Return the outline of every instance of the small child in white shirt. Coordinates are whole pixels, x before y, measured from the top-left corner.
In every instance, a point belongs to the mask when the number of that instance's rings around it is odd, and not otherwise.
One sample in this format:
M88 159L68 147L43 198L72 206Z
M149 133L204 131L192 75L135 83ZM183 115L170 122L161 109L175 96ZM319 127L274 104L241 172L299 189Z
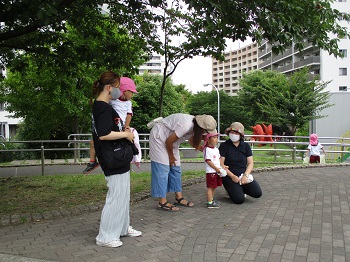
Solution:
M318 138L317 134L311 134L310 137L310 142L307 149L306 155L310 157L310 163L320 163L320 159L321 151L322 150L324 155L326 155L326 154L323 147L321 143L318 142Z
M124 130L132 132L134 135L134 143L139 151L139 155L134 155L133 160L130 162L135 164L140 169L141 156L142 158L141 152L141 148L139 142L139 136L137 130L134 128L130 127L130 123L132 118L133 113L132 108L132 102L130 101L136 92L137 95L136 86L133 80L127 77L121 77L120 81L120 85L121 97L115 100L111 100L110 103L114 109L122 120L124 125ZM90 161L87 166L83 172L84 174L88 174L100 166L96 158L96 154L93 141L92 139L90 142Z
M222 185L222 181L221 177L226 175L226 170L221 167L220 160L220 155L219 150L216 146L218 143L218 135L220 135L216 132L212 134L210 133L206 135L203 150L203 155L206 166L206 173L207 195L207 208L219 208L221 203L214 199L214 192L217 187Z
M109 101L110 103L123 121L125 125L123 130L132 132L134 135L134 143L139 151L139 155L134 155L133 160L130 162L133 163L140 169L141 155L141 148L139 142L139 137L138 133L136 129L130 126L131 120L133 115L131 98L132 99L133 95L138 93L136 90L136 86L132 79L126 77L122 77L120 81L120 89L122 92L122 96L118 99Z

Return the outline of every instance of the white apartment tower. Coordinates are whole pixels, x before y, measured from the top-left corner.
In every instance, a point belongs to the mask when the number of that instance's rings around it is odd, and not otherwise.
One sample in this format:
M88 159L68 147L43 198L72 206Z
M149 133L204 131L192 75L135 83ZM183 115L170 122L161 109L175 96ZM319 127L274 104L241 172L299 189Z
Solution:
M147 71L148 73L153 74L162 74L165 66L165 63L164 56L159 55L157 54L153 54L148 61L139 67L139 74L141 75Z
M258 67L258 48L256 43L253 43L241 48L224 53L225 61L221 62L213 58L212 61L212 83L220 90L224 90L228 95L233 96L237 95L240 88L239 81L242 77L243 73L248 72L252 70L256 70Z
M281 72L281 73L290 74L299 69L307 66L310 67L310 74L318 75L321 81L331 81L326 90L332 92L346 92L350 87L350 71L348 70L349 64L349 59L347 54L350 49L350 39L339 39L338 47L343 54L343 58L337 58L330 54L326 51L314 46L309 43L305 42L304 48L300 51L296 49L293 43L286 47L285 51L283 53L276 55L271 52L272 47L271 43L266 41L259 45L258 50L259 63L258 68L262 70L273 70ZM333 8L349 13L350 11L350 0L338 0L332 4ZM343 21L340 21L340 25L348 27L349 25Z
M318 75L321 81L332 81L327 87L327 91L333 92L346 92L350 87L350 73L348 67L350 68L350 63L348 56L348 51L350 47L350 39L339 39L339 48L344 56L343 58L335 57L324 50L305 42L304 49L300 51L296 49L293 43L286 47L285 51L282 53L277 55L272 53L272 47L271 43L266 41L261 44L258 49L259 63L258 68L262 70L271 69L286 74L290 74L297 70L306 66L310 67L310 74ZM340 10L341 12L350 13L350 0L336 0L338 1L333 3L333 8ZM340 25L349 27L349 24L342 21L340 21Z
M350 39L339 39L338 44L340 52L344 55L342 58L331 55L326 51L310 44L306 42L302 51L296 49L293 43L287 46L283 53L276 55L271 52L272 44L266 41L259 45L258 50L259 64L257 69L266 70L270 69L286 74L290 74L297 70L306 66L310 68L310 78L314 75L318 75L321 81L326 82L330 81L325 90L330 92L331 96L329 102L332 106L323 110L320 114L327 117L310 121L310 133L316 133L321 137L333 137L348 136L350 133L350 121L346 114L350 111L350 75L350 63L348 52L350 49ZM332 7L346 13L350 13L350 0L337 0L332 3ZM349 28L349 24L344 21L339 21L340 25Z

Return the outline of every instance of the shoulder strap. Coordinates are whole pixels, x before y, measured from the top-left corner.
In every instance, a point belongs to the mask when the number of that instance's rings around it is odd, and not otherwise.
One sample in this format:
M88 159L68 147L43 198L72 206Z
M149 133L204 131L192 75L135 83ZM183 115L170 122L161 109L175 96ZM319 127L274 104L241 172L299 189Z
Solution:
M94 118L93 114L91 114L92 120L92 129L94 133L95 131L96 136L99 137L97 132Z
M119 131L123 131L124 125L123 121L122 120L119 116L119 115L115 110L115 112L117 115L118 116L117 119L113 119L113 121L115 125L119 130ZM96 136L99 137L98 133L97 132L95 120L93 114L93 113L91 114L92 120L92 129L94 133L95 131Z

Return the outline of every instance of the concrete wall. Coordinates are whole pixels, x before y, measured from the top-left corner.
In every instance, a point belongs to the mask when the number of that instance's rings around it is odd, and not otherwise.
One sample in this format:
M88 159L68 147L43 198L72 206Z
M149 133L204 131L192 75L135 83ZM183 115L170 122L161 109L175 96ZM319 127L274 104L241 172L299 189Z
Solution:
M9 140L14 133L18 123L23 119L15 118L11 117L11 114L8 112L3 110L3 107L1 107L0 110L0 136L2 136L6 138L6 140Z
M315 124L313 132L317 133L318 137L340 137L348 131L350 131L350 93L346 92L338 92L334 93L331 93L330 104L334 104L332 107L324 109L321 113L321 115L327 115L327 117L315 120ZM327 142L332 142L330 141L324 141Z

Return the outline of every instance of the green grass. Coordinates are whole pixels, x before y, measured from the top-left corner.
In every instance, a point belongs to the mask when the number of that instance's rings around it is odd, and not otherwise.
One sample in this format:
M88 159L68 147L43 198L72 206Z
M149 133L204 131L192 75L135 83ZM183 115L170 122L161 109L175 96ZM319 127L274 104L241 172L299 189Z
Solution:
M35 213L53 210L58 210L80 205L85 205L97 203L105 200L107 189L105 179L103 174L93 175L85 175L79 174L77 175L34 176L26 177L20 177L0 178L0 191L3 197L0 204L0 216L7 215L29 213ZM150 190L150 173L137 173L131 172L131 194ZM183 173L183 181L200 176L204 176L204 170L202 171L188 171Z
M102 200L106 192L106 184L103 175L86 176L82 175L58 175L54 176L38 176L10 178L4 178L0 179L0 190L5 197L3 197L0 206L0 215L28 213L34 213L52 210L57 210L78 205L91 204Z

